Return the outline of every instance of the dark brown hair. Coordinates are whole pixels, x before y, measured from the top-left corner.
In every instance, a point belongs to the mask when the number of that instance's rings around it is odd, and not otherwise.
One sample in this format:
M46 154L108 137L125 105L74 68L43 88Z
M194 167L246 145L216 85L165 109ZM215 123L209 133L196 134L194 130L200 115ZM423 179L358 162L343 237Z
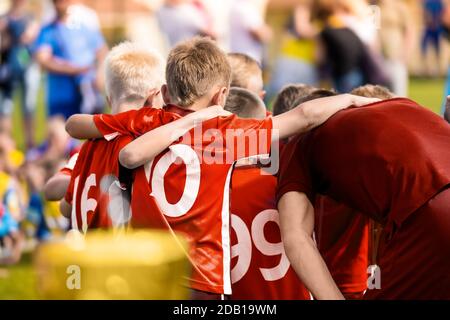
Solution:
M299 105L295 102L300 98L309 95L313 91L317 89L309 85L297 84L292 84L285 87L279 92L274 101L273 106L273 112L275 116L282 114L293 109Z

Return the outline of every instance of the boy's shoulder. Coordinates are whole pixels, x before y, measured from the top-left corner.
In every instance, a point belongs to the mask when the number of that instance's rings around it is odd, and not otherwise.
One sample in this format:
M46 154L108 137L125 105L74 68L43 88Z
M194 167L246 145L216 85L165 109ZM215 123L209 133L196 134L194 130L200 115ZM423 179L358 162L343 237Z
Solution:
M247 119L241 118L234 114L226 117L218 117L217 119L218 127L225 129L242 129L246 130L247 129L268 128L272 128L272 117L267 117L263 119Z

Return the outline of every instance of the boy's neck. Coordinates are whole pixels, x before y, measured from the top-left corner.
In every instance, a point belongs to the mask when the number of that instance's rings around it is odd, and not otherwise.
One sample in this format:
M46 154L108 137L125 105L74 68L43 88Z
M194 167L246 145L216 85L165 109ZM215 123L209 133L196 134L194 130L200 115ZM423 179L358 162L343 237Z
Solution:
M191 105L189 106L179 106L180 108L191 111L198 111L207 108L211 106L210 101L206 101L206 100L201 99L199 100L198 100Z
M141 109L135 105L124 104L120 104L118 105L112 106L111 109L113 114L121 113L126 112L132 110L136 110Z

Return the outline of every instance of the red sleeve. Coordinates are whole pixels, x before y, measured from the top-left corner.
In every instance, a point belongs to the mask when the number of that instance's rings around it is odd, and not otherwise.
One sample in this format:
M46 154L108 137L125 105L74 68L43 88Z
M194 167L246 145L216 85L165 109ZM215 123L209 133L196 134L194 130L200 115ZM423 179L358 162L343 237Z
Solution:
M64 167L65 168L60 169L59 174L68 175L66 176L71 176L72 174L72 170L68 168Z
M270 154L272 142L272 131L273 125L270 117L263 120L247 119L241 119L235 116L225 118L218 118L219 123L219 127L224 134L227 152L232 154L234 161L255 156Z
M138 110L133 110L113 115L98 115L94 116L94 122L97 128L106 140L110 141L121 135L130 135L134 137L138 137L158 127L168 123L180 117L170 112L159 109L145 107Z
M79 152L75 152L77 153L74 153L67 163L59 172L59 173L71 176L72 174L72 172L76 164L79 154Z
M302 147L303 140L301 137L292 141L285 146L280 159L280 170L278 178L277 195L277 203L284 194L291 192L298 192L306 194L309 199L313 203L315 197L315 193L307 159L308 157L305 151Z

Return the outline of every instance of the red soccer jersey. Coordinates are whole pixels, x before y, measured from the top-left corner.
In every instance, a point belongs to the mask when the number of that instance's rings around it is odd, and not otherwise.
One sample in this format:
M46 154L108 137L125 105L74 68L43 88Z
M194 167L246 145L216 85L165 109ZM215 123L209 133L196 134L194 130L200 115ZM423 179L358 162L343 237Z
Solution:
M363 107L345 110L337 114L322 126L293 140L287 145L282 157L278 193L278 198L290 191L304 192L318 209L321 201L317 195L329 196L327 203L322 203L324 209L322 226L328 230L327 241L330 246L334 232L340 232L333 223L340 220L340 226L344 226L345 222L352 214L350 208L369 216L381 223L391 221L399 226L415 211L446 186L450 183L450 157L448 153L450 149L450 127L441 118L407 99L394 99ZM367 231L361 232L365 221L352 218L343 237L324 254L327 262L333 266L333 261L349 254L358 252L358 241L362 241ZM362 284L362 264L362 258L358 253L354 266L358 266L357 261L361 261L361 266L355 269L355 281ZM330 203L332 198L343 204ZM344 252L349 247L349 253Z
M301 282L292 268L284 250L281 240L278 211L276 209L276 201L275 197L277 178L271 175L261 174L262 169L255 167L242 167L235 170L232 177L231 203L232 223L232 272L233 292L232 299L239 300L311 300L309 292Z
M193 272L190 281L191 287L197 290L220 294L231 294L230 261L230 226L229 197L230 179L234 161L240 158L269 153L272 133L272 122L270 118L261 121L240 119L234 116L216 118L205 122L188 133L189 139L173 145L151 163L137 171L133 186L132 201L133 225L137 227L166 227L185 236L190 246L189 258L192 264ZM138 136L148 131L146 123L151 116L166 119L168 110L184 115L188 111L172 106L155 114L144 108L136 112L129 117L123 115L113 116L96 116L95 121L99 130L108 138L124 134L131 134Z
M291 141L284 151L277 194L278 198L290 191L304 192L314 204L315 194L325 195L371 217L376 221L384 224L388 221L393 221L398 227L415 211L450 183L450 126L442 118L408 99L397 98L358 108L352 108L339 112L320 127Z
M369 218L325 196L317 196L315 204L315 238L319 249L334 279L340 290L347 299L360 299L367 288L367 270L369 263Z
M73 229L77 229L85 233L91 228L106 228L126 224L129 216L129 204L119 184L119 167L118 156L121 149L133 139L129 136L124 136L113 142L108 142L104 140L87 141L82 147L77 159L71 175L71 180L65 198L68 203L72 204L72 210L71 223Z

